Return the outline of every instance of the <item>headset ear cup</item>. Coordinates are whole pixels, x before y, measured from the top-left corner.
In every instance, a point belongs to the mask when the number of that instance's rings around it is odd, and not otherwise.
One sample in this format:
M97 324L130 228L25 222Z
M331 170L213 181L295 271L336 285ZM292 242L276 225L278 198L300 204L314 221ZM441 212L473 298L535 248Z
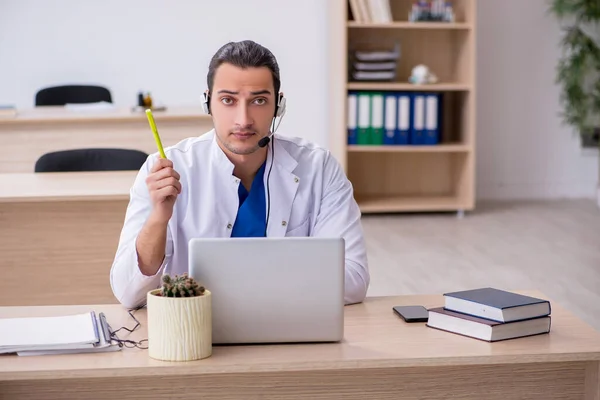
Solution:
M204 96L204 100L202 104L203 111L207 114L210 114L210 106L209 108L210 100L210 96L209 96L205 93L202 95Z
M281 95L278 104L278 106L276 112L276 117L280 117L284 115L286 107L286 101L285 97L282 96Z

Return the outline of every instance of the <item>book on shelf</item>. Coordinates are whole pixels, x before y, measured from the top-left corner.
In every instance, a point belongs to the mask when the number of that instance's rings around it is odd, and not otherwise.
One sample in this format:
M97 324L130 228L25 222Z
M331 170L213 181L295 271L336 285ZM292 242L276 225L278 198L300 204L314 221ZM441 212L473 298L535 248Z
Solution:
M549 333L551 325L551 316L545 316L524 320L503 323L456 312L448 310L442 307L429 309L427 326L433 328L489 342L493 342Z
M354 20L360 23L388 23L392 22L392 14L390 4L390 0L349 0L350 11Z
M442 132L442 94L433 92L370 91L349 91L347 99L347 145L439 145Z
M83 353L115 351L121 350L119 346L111 344L110 329L102 315L93 311L79 314L47 317L28 317L6 318L0 319L0 354L15 353L21 356L34 355Z
M355 70L352 74L353 79L357 81L365 80L366 81L379 81L377 80L389 81L393 80L396 76L395 71L363 71Z
M489 287L470 290L452 292L444 294L445 303L444 307L449 310L466 314L499 322L509 322L528 319L550 315L551 311L551 306L548 300L541 299Z
M358 49L354 50L353 55L355 61L365 63L389 63L387 68L382 68L385 69L395 68L397 60L399 59L401 55L400 44L395 42L393 45L389 45L390 48L386 48L381 44L378 45L382 48L375 50L364 50ZM354 44L358 47L368 44L368 42L362 42Z
M355 61L353 65L355 71L392 71L396 69L396 62L394 61L372 62L371 63L365 62L361 62Z

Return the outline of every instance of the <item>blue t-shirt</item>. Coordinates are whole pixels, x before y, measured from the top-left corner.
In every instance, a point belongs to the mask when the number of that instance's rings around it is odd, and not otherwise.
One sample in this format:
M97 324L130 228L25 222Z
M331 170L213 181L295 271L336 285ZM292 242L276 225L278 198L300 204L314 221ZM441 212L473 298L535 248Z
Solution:
M264 162L255 176L249 193L241 182L238 189L239 203L238 213L232 231L231 237L264 237L266 226L266 203L263 177L265 168Z

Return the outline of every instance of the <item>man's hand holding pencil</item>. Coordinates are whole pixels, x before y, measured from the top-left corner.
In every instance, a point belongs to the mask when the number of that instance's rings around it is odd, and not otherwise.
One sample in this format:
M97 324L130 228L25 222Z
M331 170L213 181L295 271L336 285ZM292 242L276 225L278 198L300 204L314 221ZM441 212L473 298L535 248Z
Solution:
M167 223L171 217L173 212L173 208L177 197L181 192L180 175L174 170L172 161L167 159L152 115L151 110L145 110L157 145L159 156L146 179L146 183L153 206L153 211L151 217L152 220L158 223Z

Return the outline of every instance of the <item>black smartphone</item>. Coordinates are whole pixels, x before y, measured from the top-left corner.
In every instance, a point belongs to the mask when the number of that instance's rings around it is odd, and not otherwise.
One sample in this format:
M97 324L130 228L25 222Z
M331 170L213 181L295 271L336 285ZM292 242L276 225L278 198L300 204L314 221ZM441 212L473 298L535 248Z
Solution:
M428 322L428 311L425 307L421 306L395 306L392 310L406 322Z

